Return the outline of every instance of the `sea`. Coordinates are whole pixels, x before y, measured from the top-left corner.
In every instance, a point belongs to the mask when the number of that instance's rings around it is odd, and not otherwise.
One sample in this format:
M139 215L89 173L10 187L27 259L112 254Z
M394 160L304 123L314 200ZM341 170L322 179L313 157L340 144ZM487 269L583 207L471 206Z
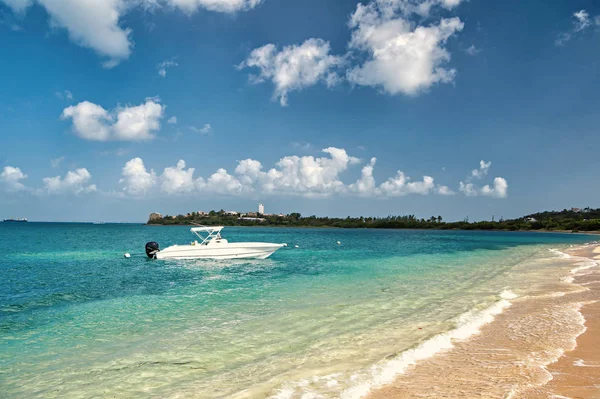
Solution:
M408 367L451 349L454 342L467 340L519 298L541 294L571 280L567 277L573 266L562 251L594 241L594 236L574 234L509 232L302 228L260 228L226 227L222 235L230 241L259 241L289 244L265 260L150 260L144 253L145 242L156 241L163 247L193 241L189 227L128 224L28 223L0 224L0 393L1 398L360 398L405 372Z

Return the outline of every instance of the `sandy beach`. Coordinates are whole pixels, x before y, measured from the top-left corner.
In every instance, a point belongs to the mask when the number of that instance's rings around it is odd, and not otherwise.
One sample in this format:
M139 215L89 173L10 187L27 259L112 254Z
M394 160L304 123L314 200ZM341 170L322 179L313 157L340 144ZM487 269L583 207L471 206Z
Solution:
M574 266L570 275L544 287L544 294L521 297L511 300L512 305L490 323L481 328L480 333L468 340L455 342L454 347L448 351L417 363L389 384L373 391L369 398L522 398L600 398L600 292L600 271L597 266L600 258L600 246L586 246L567 252Z

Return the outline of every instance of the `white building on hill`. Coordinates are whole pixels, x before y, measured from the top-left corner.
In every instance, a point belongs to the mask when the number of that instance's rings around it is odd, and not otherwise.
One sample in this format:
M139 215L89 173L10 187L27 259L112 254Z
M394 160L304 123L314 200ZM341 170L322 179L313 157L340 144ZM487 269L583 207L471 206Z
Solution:
M264 206L261 202L258 206L258 213L261 214L265 214L265 211Z

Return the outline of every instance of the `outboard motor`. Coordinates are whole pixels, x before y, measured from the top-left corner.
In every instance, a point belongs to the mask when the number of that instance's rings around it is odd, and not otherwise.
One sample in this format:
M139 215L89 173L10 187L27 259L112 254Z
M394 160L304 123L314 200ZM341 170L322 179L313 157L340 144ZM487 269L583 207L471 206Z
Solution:
M160 252L159 245L157 242L148 242L145 246L145 251L148 257L152 259L156 259L156 253Z

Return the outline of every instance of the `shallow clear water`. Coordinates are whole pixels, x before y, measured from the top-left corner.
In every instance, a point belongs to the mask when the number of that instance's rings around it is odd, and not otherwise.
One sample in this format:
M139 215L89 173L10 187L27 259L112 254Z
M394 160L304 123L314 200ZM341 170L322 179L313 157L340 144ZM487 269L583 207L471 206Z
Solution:
M226 228L223 235L231 241L287 242L290 246L275 253L270 259L257 261L153 261L141 256L146 241L158 241L162 247L193 240L188 227L155 227L139 225L26 223L0 225L0 382L4 397L161 397L293 397L308 394L336 397L371 376L363 371L441 332L453 329L466 313L484 309L498 301L504 289L524 294L535 280L531 277L561 272L559 264L537 261L557 256L548 250L591 241L589 236L560 234L438 231L251 228ZM123 259L124 252L132 252L132 259Z

